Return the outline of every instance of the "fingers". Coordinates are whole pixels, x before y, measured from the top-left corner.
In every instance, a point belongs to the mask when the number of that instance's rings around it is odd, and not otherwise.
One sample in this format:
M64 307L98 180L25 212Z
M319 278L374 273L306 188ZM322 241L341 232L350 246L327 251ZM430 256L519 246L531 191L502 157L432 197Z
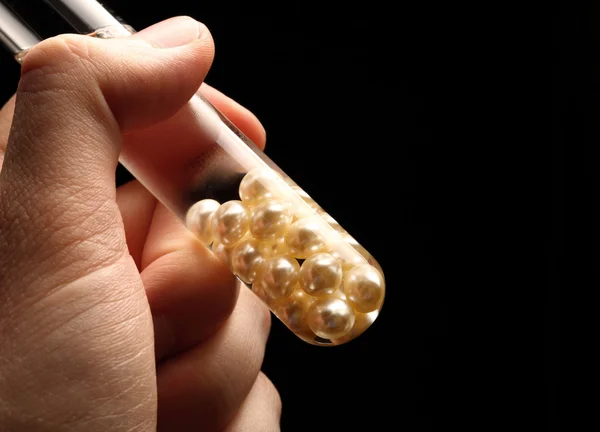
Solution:
M2 161L5 150L7 145L10 128L12 121L14 112L15 102L15 95L13 95L5 104L0 111L0 168L2 165Z
M229 270L188 231L174 215L161 205L157 205L141 261L142 277L153 316L155 329L155 349L157 361L187 349L212 335L230 315L237 299L239 288L237 281Z
M140 40L117 39L106 40L74 35L65 35L49 39L34 47L25 58L17 93L14 119L0 178L0 286L11 286L5 282L27 274L36 280L36 289L45 290L64 284L120 259L126 252L124 233L115 199L114 177L122 131L154 123L172 115L186 103L199 87L212 61L213 45L208 31L192 19L177 23L177 32L186 34L187 45L170 48L156 48ZM152 44L156 44L156 34L151 32L145 35Z
M261 149L265 149L266 139L266 131L256 116L250 111L232 99L228 97L210 85L203 83L200 89L201 93L218 109L237 127L252 141Z
M129 252L141 271L154 318L156 355L159 360L187 349L211 335L231 313L237 297L238 285L229 271L195 240L176 217L161 205L155 206L156 202L136 180L117 189L117 200L123 219ZM200 90L211 103L239 127L242 132L255 141L260 148L264 148L266 135L261 124L251 112L213 88L203 84Z
M258 376L249 394L234 419L225 430L225 432L280 432L280 421L282 406L281 399L277 390L270 380L261 372Z
M242 289L236 306L230 318L216 334L204 343L189 351L158 365L157 380L159 398L158 419L158 431L222 431L232 420L249 393L259 373L262 362L270 325L270 316L266 307L247 289Z
M35 102L46 102L52 96L51 102L75 102L70 111L85 108L103 115L102 120L114 120L124 130L153 124L170 116L180 109L199 88L212 62L213 46L209 31L204 25L190 18L178 17L163 22L142 31L134 37L106 40L76 35L63 35L48 39L35 46L26 56L21 69L21 78L18 89L21 93L35 97ZM59 97L60 92L73 98ZM170 32L165 30L168 25Z
M123 222L128 250L136 265L139 271L142 269L141 264L142 254L157 203L156 199L138 181L134 180L127 183L121 186L117 189L116 200Z

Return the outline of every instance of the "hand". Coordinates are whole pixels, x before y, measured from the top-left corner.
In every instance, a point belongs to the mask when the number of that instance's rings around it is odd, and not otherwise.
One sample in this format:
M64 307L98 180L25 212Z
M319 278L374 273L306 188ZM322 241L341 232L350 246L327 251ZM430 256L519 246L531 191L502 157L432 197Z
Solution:
M265 133L257 119L244 108L202 83L213 59L213 43L207 28L188 17L170 19L124 39L102 40L80 35L64 35L41 42L26 55L16 96L0 111L0 364L0 431L189 431L279 431L280 396L260 370L271 319L267 308L245 288L241 289L231 273L198 242L178 221L135 180L115 190L114 176L123 133L134 134L175 114L201 86L202 93L259 146L265 146Z

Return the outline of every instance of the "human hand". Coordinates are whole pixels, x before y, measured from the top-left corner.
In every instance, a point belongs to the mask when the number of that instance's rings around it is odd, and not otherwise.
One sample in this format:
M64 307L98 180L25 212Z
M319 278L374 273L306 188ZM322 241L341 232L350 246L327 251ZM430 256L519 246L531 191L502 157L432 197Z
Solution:
M66 430L105 431L188 430L279 431L280 402L278 392L260 370L270 326L269 310L248 290L241 289L231 273L190 234L177 219L135 180L115 190L114 176L123 133L134 134L175 114L201 85L213 59L213 43L207 28L184 16L167 21L123 39L103 40L70 34L47 40L34 47L25 58L17 94L0 112L0 350L0 431ZM265 142L264 129L251 113L204 83L200 91L261 148Z

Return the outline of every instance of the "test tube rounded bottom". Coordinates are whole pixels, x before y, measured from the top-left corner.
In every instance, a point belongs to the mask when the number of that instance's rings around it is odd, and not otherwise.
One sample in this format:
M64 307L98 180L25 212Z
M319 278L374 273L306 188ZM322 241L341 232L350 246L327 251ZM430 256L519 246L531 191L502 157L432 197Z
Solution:
M246 284L292 332L305 341L317 345L338 345L351 340L363 333L375 320L381 309L385 293L385 282L381 268L372 256L355 240L304 191L288 177L269 168L258 168L247 173L240 179L238 199L219 202L213 199L199 200L188 209L185 220L188 229L222 261L240 280Z

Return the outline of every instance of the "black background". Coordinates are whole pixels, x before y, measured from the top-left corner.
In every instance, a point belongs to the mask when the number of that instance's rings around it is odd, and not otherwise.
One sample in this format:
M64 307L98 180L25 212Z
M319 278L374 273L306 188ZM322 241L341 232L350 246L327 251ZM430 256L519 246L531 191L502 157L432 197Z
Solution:
M526 204L515 202L508 188L517 171L511 166L496 167L509 142L495 143L510 123L522 121L515 114L484 130L482 124L497 114L497 93L508 75L490 75L490 70L503 69L497 50L491 63L486 63L487 42L479 46L472 22L463 25L465 11L423 3L374 1L370 2L218 2L179 0L164 2L106 0L105 4L117 11L126 22L138 30L169 16L189 15L205 23L212 32L216 47L215 61L206 81L253 111L267 128L267 154L376 257L386 274L387 292L383 312L369 331L351 343L336 348L313 347L294 337L274 318L263 369L277 387L283 400L282 431L369 430L431 431L455 427L483 430L518 417L520 426L538 424L537 430L559 430L556 397L558 374L557 307L560 266L557 258L562 245L562 164L559 147L553 147L553 194L527 193ZM0 58L2 100L7 99L18 83L19 67L6 52ZM26 13L39 23L45 37L68 29L50 25L53 15L32 6ZM556 89L554 145L561 139L565 95ZM529 231L542 224L547 239L544 251L529 249ZM552 199L552 217L534 221L522 217L533 207L549 206L540 199ZM519 149L509 157L519 160L529 143L511 135ZM539 273L529 278L535 255L544 261ZM128 173L119 168L117 183L129 180ZM488 183L491 169L502 184ZM518 233L507 226L517 219ZM11 1L19 8L26 1ZM534 421L526 424L523 414Z

